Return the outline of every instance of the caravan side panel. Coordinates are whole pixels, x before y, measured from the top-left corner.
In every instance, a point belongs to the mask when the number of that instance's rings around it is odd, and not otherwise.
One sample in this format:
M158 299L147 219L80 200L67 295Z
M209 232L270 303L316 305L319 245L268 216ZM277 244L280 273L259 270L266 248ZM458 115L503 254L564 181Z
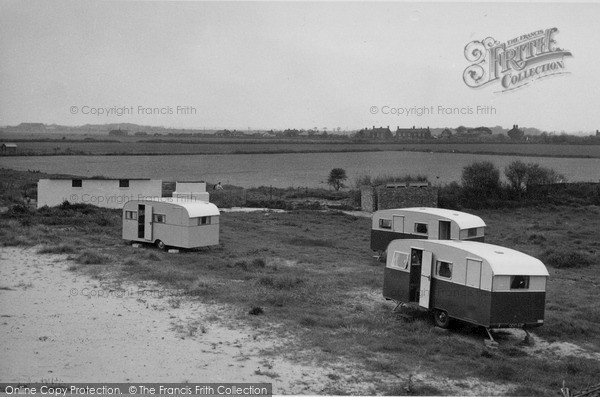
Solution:
M485 326L488 326L490 317L489 314L491 303L491 292L463 285L442 280L433 277L431 287L431 300L430 307L446 311L450 317L466 321Z
M529 291L519 292L513 290L509 292L492 292L490 322L492 327L513 327L525 325L530 327L534 327L543 325L545 306L545 292L533 292Z
M409 302L409 293L410 273L386 267L384 270L384 279L383 294L384 298L402 302Z
M219 245L219 216L211 216L211 224L207 225L203 225L189 226L188 228L187 241L188 247L201 247L215 245Z
M410 234L406 233L399 233L391 231L387 231L372 229L371 232L371 250L376 251L385 251L391 241L398 239L427 239L427 236Z

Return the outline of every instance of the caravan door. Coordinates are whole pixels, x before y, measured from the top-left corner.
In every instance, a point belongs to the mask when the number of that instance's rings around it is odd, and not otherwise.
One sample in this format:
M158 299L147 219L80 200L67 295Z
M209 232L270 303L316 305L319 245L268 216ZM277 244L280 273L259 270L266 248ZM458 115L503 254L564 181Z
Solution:
M144 239L150 241L152 241L153 236L152 229L153 211L153 207L149 205L145 205L145 214L144 235Z
M393 232L398 233L404 233L404 216L393 215Z
M433 258L432 253L427 251L423 251L422 262L421 276L420 289L419 302L419 306L426 308L429 308L430 298L431 278L433 262Z

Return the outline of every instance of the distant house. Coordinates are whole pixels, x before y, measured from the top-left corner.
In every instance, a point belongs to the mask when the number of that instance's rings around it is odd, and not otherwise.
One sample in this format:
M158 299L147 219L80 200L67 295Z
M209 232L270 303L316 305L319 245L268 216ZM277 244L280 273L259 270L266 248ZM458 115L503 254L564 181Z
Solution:
M234 132L227 129L224 130L220 130L216 131L214 135L220 137L232 137Z
M398 127L395 133L395 137L399 139L431 139L432 137L431 132L429 127L425 128L417 128L416 129L414 125L412 128L402 128Z
M357 132L356 136L357 138L378 139L392 139L393 135L389 127L385 128L383 127L376 128L374 125L372 129L365 128Z
M456 127L456 137L471 138L486 136L486 135L491 136L493 131L487 127L483 127L469 128L462 126Z
M446 128L441 132L440 137L442 139L447 139L451 138L453 134L451 130L448 128Z
M115 129L117 130L113 130L109 131L108 135L113 136L126 136L128 135L128 131L127 130Z
M512 129L507 132L507 134L511 140L523 140L525 135L523 130L519 129L517 124L515 124Z
M0 148L0 152L3 154L16 154L17 148L17 144L11 143L4 143Z

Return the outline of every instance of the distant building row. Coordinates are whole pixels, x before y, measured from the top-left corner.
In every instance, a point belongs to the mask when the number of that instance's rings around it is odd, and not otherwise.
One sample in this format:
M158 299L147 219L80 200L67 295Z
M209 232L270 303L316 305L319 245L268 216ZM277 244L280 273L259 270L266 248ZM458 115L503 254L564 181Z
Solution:
M411 128L400 128L399 125L393 134L388 125L386 128L382 127L376 128L374 125L372 129L365 128L356 133L356 138L377 139L391 139L395 138L402 139L431 139L432 137L431 131L429 127L425 128L417 128L414 126Z

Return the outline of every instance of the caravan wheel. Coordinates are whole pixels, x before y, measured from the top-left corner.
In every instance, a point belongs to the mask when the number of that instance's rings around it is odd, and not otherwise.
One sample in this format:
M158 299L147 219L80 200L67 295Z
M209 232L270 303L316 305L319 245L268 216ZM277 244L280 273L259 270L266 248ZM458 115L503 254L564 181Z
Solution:
M156 247L161 250L166 250L167 247L166 246L161 240L156 240L155 243Z
M450 323L450 318L447 313L447 312L443 310L435 309L433 315L434 313L434 319L435 325L441 328L448 328Z

